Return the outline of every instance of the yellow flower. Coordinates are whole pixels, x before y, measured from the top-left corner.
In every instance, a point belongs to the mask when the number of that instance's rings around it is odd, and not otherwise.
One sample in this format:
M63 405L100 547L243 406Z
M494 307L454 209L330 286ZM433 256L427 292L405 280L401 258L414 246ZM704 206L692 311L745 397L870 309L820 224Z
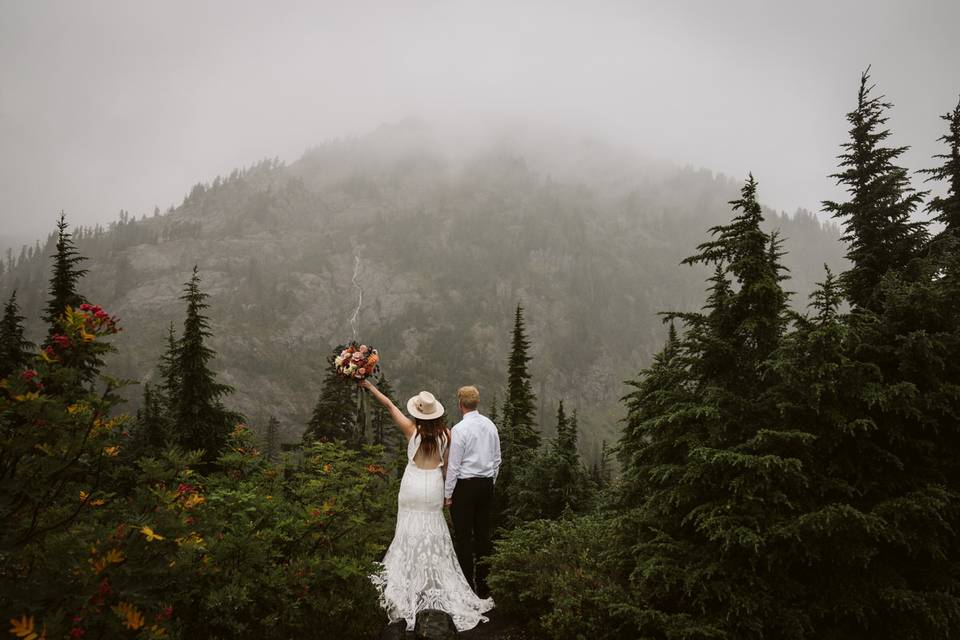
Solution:
M105 500L99 499L88 500L90 494L86 492L81 490L79 493L81 502L86 502L90 506L94 507L101 506L105 504Z
M35 630L35 622L33 616L28 616L24 614L21 619L12 618L10 621L11 626L10 633L16 637L25 640L45 640L45 626L38 636Z
M100 573L112 564L118 564L124 560L124 557L122 551L115 549L110 549L103 557L96 559L92 559L91 562L96 573Z
M185 508L191 509L201 504L205 504L205 497L199 494L191 494L185 499L184 504Z
M148 526L144 525L139 531L146 537L147 541L162 540L166 539L164 537L156 533Z
M116 457L120 450L120 446L110 446L104 448L104 452L111 457Z
M133 604L122 602L112 608L115 613L123 620L124 626L132 630L137 630L144 626L145 620L143 615Z

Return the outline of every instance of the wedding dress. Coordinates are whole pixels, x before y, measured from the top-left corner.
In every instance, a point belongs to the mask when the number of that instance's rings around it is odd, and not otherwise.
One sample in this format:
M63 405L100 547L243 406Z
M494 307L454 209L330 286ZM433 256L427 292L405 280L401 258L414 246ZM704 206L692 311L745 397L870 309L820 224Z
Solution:
M459 631L465 631L488 619L484 614L495 606L492 598L481 599L473 592L460 567L443 513L444 484L442 466L432 469L421 469L413 461L420 444L420 435L414 434L408 442L408 464L404 471L398 494L398 509L395 536L376 572L369 577L378 591L381 608L385 609L391 621L405 619L409 630L414 629L417 612L426 609L438 609L448 613ZM446 443L442 442L440 454L442 459Z

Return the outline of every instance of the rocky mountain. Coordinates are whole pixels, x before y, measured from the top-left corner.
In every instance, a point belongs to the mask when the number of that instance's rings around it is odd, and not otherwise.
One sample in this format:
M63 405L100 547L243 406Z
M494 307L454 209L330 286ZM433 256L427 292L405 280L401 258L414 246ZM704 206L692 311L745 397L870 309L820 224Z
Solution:
M185 307L178 298L194 264L198 265L208 299L221 379L237 388L229 403L260 426L271 413L281 419L285 439L296 439L307 421L331 349L354 335L351 320L363 292L356 323L359 338L381 349L384 369L401 397L432 388L450 407L459 384L478 383L487 401L502 390L514 309L519 302L525 309L543 430L549 435L558 399L580 411L583 453L589 458L602 440L616 438L624 380L646 365L666 334L657 311L697 309L704 298L704 269L678 265L707 235L708 226L726 222L741 182L703 170L669 167L599 143L570 136L511 133L469 140L451 139L420 123L403 121L358 138L327 142L288 165L270 160L193 187L180 206L141 219L124 214L106 229L77 229L77 246L89 259L80 292L121 317L120 354L109 363L114 375L153 380L169 322L180 328ZM843 251L838 230L804 211L788 216L769 211L766 224L781 229L795 308L803 308L826 263L840 271ZM7 265L0 279L3 299L16 287L33 335L38 337L52 240L40 252ZM139 389L131 389L131 411L139 401ZM756 173L763 195L763 169Z

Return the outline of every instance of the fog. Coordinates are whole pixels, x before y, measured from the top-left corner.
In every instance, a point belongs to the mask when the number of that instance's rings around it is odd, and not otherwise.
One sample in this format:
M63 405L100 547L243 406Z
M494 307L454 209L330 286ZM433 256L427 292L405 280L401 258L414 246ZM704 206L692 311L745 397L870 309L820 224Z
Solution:
M282 2L52 2L1 0L0 5L0 236L30 237L47 234L61 208L74 224L108 223L123 208L138 216L180 201L192 184L270 156L293 162L306 148L329 139L364 134L383 124L411 117L474 133L502 121L582 132L675 164L700 166L740 178L752 170L760 181L763 202L779 210L818 209L820 200L838 196L829 174L848 127L843 115L854 106L860 72L871 63L874 82L895 105L890 119L894 143L913 146L903 161L911 170L929 166L945 127L938 116L956 105L960 84L960 40L956 36L960 3L950 0L923 2L483 2Z

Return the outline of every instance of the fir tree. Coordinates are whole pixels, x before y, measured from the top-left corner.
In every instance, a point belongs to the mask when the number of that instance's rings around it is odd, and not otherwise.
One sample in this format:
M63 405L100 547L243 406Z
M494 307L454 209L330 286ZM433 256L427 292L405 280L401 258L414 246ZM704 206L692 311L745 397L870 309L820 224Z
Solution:
M67 232L67 226L64 213L61 212L57 225L58 232L56 246L56 253L52 255L53 261L53 272L49 282L49 297L45 310L44 320L49 325L48 334L48 339L54 334L60 332L56 322L68 305L75 308L86 301L77 291L77 281L88 272L77 265L87 259L80 255L74 246L71 234Z
M378 403L374 403L374 407L370 410L373 444L384 446L386 462L390 467L396 469L398 477L402 476L403 470L407 463L406 452L406 444L403 435L393 423L388 411ZM394 404L398 404L395 392L387 377L381 372L375 384L379 390L391 400Z
M494 424L498 424L499 419L499 415L498 398L496 393L494 393L490 405L490 411L488 417Z
M627 396L628 418L618 449L624 476L620 499L624 510L616 525L622 543L634 551L621 570L637 577L632 584L636 615L645 621L642 635L653 637L789 637L802 615L786 597L795 586L785 576L772 577L766 569L766 536L787 516L783 495L803 482L787 452L805 442L803 436L781 428L765 392L772 383L764 373L782 340L787 316L777 238L761 230L762 216L756 196L756 182L750 175L739 199L730 202L736 215L729 224L710 228L713 237L684 263L704 262L715 266L702 313L665 313L667 320L680 319L687 326L681 339L673 328L651 366L630 384L635 390Z
M357 385L350 380L338 374L332 365L332 356L328 362L327 370L320 395L314 407L311 418L303 435L304 441L330 441L341 440L352 444L356 442L358 406Z
M527 454L524 465L517 470L508 512L508 522L512 524L520 522L546 518L555 519L566 513L583 513L591 507L591 498L596 487L580 459L576 449L576 435L577 423L575 411L571 418L566 417L562 399L557 408L557 436L545 446Z
M894 164L909 147L885 147L884 142L892 133L883 128L888 119L885 113L893 105L871 94L875 86L869 83L869 67L861 76L856 109L847 114L850 140L842 145L845 152L839 156L841 171L830 176L846 187L850 199L845 202L823 201L824 209L842 221L844 233L842 239L848 243L847 257L852 263L851 268L840 276L846 295L854 307L880 312L882 306L879 285L887 271L911 272L928 236L925 222L912 222L910 216L926 194L916 192L911 188L907 170Z
M23 323L24 317L20 315L19 307L16 301L16 291L14 290L4 306L3 316L0 320L0 380L21 369L28 363L34 345L25 339Z
M516 310L511 351L508 362L508 383L507 394L504 406L504 426L507 433L507 455L520 456L525 452L537 448L540 443L540 436L534 425L536 401L527 367L531 359L528 353L530 343L526 337L522 306L518 305Z
M578 436L577 432L578 426L577 421L576 410L569 419L565 413L563 400L559 401L557 413L557 429L556 446L559 454L567 460L574 462L578 460L577 443Z
M200 290L198 270L195 265L191 278L184 286L184 295L180 297L188 304L182 335L176 346L176 362L173 368L178 384L178 394L170 400L176 408L175 413L177 435L182 445L189 449L204 449L204 460L209 463L216 460L226 441L228 435L236 424L244 419L242 415L228 410L222 405L221 398L233 391L231 386L218 382L209 364L215 355L214 351L205 345L205 340L211 337L208 320L203 311L209 306L203 301L209 296Z
M280 451L279 432L279 421L272 414L269 418L264 437L264 442L263 455L264 459L270 462L275 461L278 456Z
M167 345L159 363L160 385L159 396L163 405L172 413L175 407L173 399L178 398L180 389L178 342L175 335L173 322L168 326Z
M933 157L943 160L943 164L936 168L921 170L921 172L929 175L926 181L944 181L946 185L946 195L932 198L927 207L928 211L934 214L934 219L945 226L931 244L938 254L955 250L960 241L960 101L953 111L940 117L948 123L948 132L938 139L947 144L947 152Z
M168 417L164 412L165 408L161 399L149 383L144 383L143 407L138 410L132 435L133 439L132 447L138 453L138 457L145 455L154 455L165 447L167 442L171 437Z

